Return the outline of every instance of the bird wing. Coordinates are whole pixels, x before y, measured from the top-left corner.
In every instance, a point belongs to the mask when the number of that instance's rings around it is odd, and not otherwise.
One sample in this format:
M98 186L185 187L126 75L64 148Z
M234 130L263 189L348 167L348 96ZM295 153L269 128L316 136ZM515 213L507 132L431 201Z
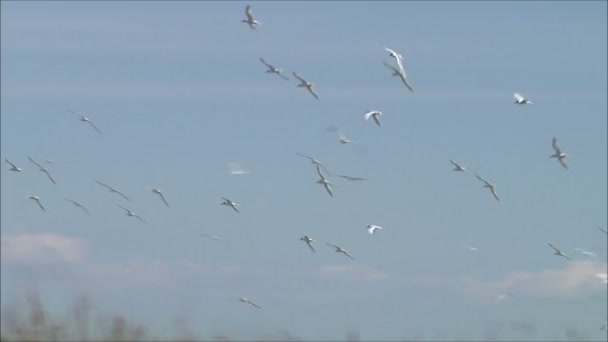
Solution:
M89 120L88 123L100 134L102 134L102 132L97 128L93 122Z
M44 167L40 164L39 164L32 159L32 158L28 156L28 159L33 163L39 167L39 168L44 169Z
M238 213L240 213L239 209L237 208L236 204L232 205L231 204L231 208L232 208Z
M248 299L248 303L255 307L259 309L260 309L262 308L253 302L249 300Z
M292 72L293 75L302 82L304 83L308 83L308 82L295 72Z
M160 196L162 200L167 207L170 207L168 203L165 198L163 193L159 193Z
M116 204L118 205L117 206L121 208L127 212L128 213L132 212L131 211L131 210L121 205Z
M146 224L149 223L143 219L139 216L137 215L133 215L142 222Z
M129 201L131 200L126 196L126 195L121 192L117 190L112 188L112 191L116 192L118 194L125 199Z
M563 167L567 169L568 169L568 168L565 158L558 158L558 160Z
M77 112L70 110L66 110L69 112L78 116L82 119L86 117L85 116Z
M342 249L342 253L346 255L348 257L353 260L355 260L347 251L343 250Z
M341 248L339 246L328 243L325 244L328 246L330 246L334 248Z
M307 86L307 90L318 100L319 98L317 94L316 94L312 88L312 86L308 87Z
M409 83L405 74L404 70L401 71L403 72L399 72L399 76L402 81L407 88L412 92L414 92L413 88L412 87Z
M264 60L264 58L260 57L260 61L269 68L273 70L275 69L275 68Z
M372 115L372 117L376 124L380 127L381 125L379 120L377 116L378 115Z
M289 78L281 73L277 73L277 75L285 80L289 80Z
M5 158L5 161L9 164L14 168L18 168L14 165L16 164L11 163L8 159Z
M548 243L549 246L556 251L556 252L561 254L561 251L555 247L555 246L550 243Z
M100 185L109 189L110 190L115 190L115 189L108 185L96 180L96 182Z
M246 7L245 13L247 17L248 21L252 22L253 21L254 21L253 13L252 12L251 7L252 6L248 5Z
M482 178L478 175L476 175L476 178L483 182L487 185L489 185L487 186L491 185L489 182Z
M460 168L461 168L461 166L452 160L450 160L450 164L451 162L455 167Z
M493 195L497 201L500 201L500 199L497 194L495 188L496 187L490 187L490 189Z
M322 180L326 180L326 179L323 175L320 170L320 167L317 163L316 168L317 172L319 176L320 176Z
M306 241L307 244L310 250L314 253L316 253L316 251L312 245L311 242Z
M514 93L513 95L516 100L520 102L524 100L524 97L522 96L518 93Z
M598 226L597 229L607 234L608 234L608 231L603 229L602 228Z
M42 204L41 203L39 199L34 199L40 208L44 211L46 211L46 210Z
M572 261L574 260L565 254L561 253L561 257L562 256L567 259L571 261Z
M323 183L324 187L330 196L333 197L333 192L332 192L330 187L329 184L325 183L324 184Z
M91 212L83 205L79 205L80 209L81 207L83 211L89 215L91 215Z
M44 172L54 185L55 183L56 185L56 182L52 177L49 172L45 169L44 169L40 171Z
M336 176L347 179L348 180L355 181L359 181L366 180L365 178L361 178L348 176L342 175L336 175Z
M561 154L561 151L559 147L557 142L557 138L555 137L553 137L552 142L552 146L553 148L556 152L557 155Z

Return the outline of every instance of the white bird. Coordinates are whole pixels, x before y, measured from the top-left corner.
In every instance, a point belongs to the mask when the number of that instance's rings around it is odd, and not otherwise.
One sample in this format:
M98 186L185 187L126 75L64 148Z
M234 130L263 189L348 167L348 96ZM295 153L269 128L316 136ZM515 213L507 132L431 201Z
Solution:
M91 214L85 206L78 202L77 201L66 198L64 199L69 202L70 202L75 206L81 208L86 214L91 215Z
M147 224L149 222L147 222L142 218L129 209L117 204L117 206L121 208L126 211L126 215L130 217L134 217L138 219L142 222Z
M265 61L264 58L260 57L260 61L269 68L266 71L266 73L272 73L277 75L285 80L289 80L290 79L282 74L282 69L277 68L270 64Z
M380 226L375 225L371 224L366 227L370 235L372 235L378 230L384 229Z
M380 117L383 113L380 111L374 110L370 110L364 113L364 118L367 122L371 116L372 117L376 124L380 127L381 125L379 119L379 115Z
M86 122L92 126L98 133L102 134L102 133L89 118L77 112L70 110L67 111L80 117L80 121L85 122Z
M314 84L307 81L295 72L292 72L292 74L301 82L296 86L299 87L304 87L318 100L319 98L315 92L314 93L313 86Z
M239 300L240 302L247 303L259 309L261 309L261 307L256 304L252 301L246 298L242 297L240 297Z
M11 165L10 171L17 172L21 172L22 170L22 169L18 167L7 159L5 157L5 161L10 165Z
M28 155L28 159L33 163L39 167L39 171L45 173L49 179L53 184L56 184L55 180L52 177L46 168L45 168L40 164L36 162L31 158Z
M335 248L335 252L337 253L341 253L345 255L353 260L355 260L346 250L336 245L331 244L327 243L325 244L327 245Z
M222 197L224 200L225 201L221 203L221 205L225 205L230 207L236 211L237 213L241 213L240 212L238 208L239 205L236 203L224 197Z
M532 104L534 103L527 99L526 99L521 95L518 93L514 93L513 95L515 99L514 103L517 104L521 105L526 104Z
M387 63L383 63L386 64L384 65L390 68L393 72L392 76L399 76L402 81L411 92L415 92L414 91L409 82L406 75L405 69L403 65L403 63L404 59L402 55L398 53L391 49L385 47L385 50L389 52L389 56L394 57L397 62L399 68L395 68L391 66Z
M152 190L151 191L156 194L158 194L161 199L167 207L170 207L167 201L164 196L163 192L160 190L156 188L152 188Z
M317 159L310 156L305 155L298 152L296 152L296 155L306 158L308 158L311 162L312 164L317 165L322 167L324 171L331 175L331 172L318 160Z
M483 187L490 189L490 190L497 201L501 201L500 200L496 192L495 185L494 185L482 178L478 175L476 175L477 179L485 183Z
M608 234L608 231L607 231L603 229L599 226L597 226L597 229L605 233L606 234Z
M550 243L547 244L551 247L551 248L555 250L555 255L564 257L565 258L572 261L572 259L568 256L562 252L553 245Z
M575 248L572 250L579 252L579 253L593 258L597 257L597 254L593 252L585 250L586 249L579 248Z
M341 144L345 144L352 143L352 141L351 140L347 138L341 133L339 135L339 140Z
M452 170L455 171L462 172L466 172L468 170L467 168L460 165L452 160L450 160L450 163L454 165L456 167Z
M97 183L102 186L107 188L111 193L115 193L119 195L125 199L129 201L131 200L124 194L120 191L108 185L96 180Z
M246 19L243 19L241 22L247 23L252 30L256 29L258 25L262 25L262 23L256 20L255 19L252 12L251 7L250 5L247 5L245 11Z
M300 240L305 242L308 246L310 250L314 253L316 253L316 251L312 245L312 242L316 241L314 240L309 237L310 236L304 235L300 238Z
M250 172L245 170L237 163L232 162L230 163L229 164L230 174L233 175L241 175L250 174Z
M335 186L327 180L323 175L320 170L320 168L318 164L316 167L317 172L320 177L319 181L318 179L317 182L318 184L322 184L326 190L328 194L332 197L333 197L333 193L331 189L332 186Z
M40 198L37 196L31 195L27 197L27 198L35 201L40 208L41 210L46 211L46 209L44 207L41 203Z
M555 151L555 153L548 158L557 158L560 163L563 167L567 169L568 167L566 163L566 159L567 155L561 151L557 143L557 138L553 136L552 142L552 146Z
M362 181L367 179L365 178L353 177L344 175L337 175L335 176L340 177L350 181Z

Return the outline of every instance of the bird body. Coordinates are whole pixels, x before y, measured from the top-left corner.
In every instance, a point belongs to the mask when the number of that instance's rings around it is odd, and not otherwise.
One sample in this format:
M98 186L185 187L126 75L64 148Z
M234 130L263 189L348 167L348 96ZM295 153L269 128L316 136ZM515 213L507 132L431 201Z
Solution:
M46 211L45 207L41 204L41 201L39 197L37 196L31 195L27 197L27 198L35 201L41 210Z
M238 208L239 205L236 203L224 197L222 197L224 200L225 201L221 203L221 205L225 205L230 207L235 211L238 213L240 213L240 212Z
M120 205L116 205L124 210L125 210L127 216L131 217L135 217L136 218L142 222L144 223L148 223L145 220L136 214L131 210L127 208Z
M513 95L515 99L514 103L520 105L528 104L532 104L534 103L520 95L519 93L514 93L514 95Z
M450 164L451 162L454 166L454 167L453 171L462 172L466 172L467 170L467 168L460 165L452 160L450 160Z
M311 94L314 97L318 100L319 99L318 95L314 92L313 87L314 84L307 81L298 74L296 72L292 72L292 74L301 82L296 86L298 87L302 87L307 89Z
M247 5L245 11L246 19L243 19L241 22L247 23L251 30L255 30L256 29L258 25L262 25L262 23L256 20L255 19L252 12L251 7L250 5Z
M372 235L377 231L383 229L381 226L378 226L376 225L371 224L366 227L370 235Z
M18 167L7 159L5 157L5 161L12 167L8 170L15 172L21 172L22 170L22 169Z

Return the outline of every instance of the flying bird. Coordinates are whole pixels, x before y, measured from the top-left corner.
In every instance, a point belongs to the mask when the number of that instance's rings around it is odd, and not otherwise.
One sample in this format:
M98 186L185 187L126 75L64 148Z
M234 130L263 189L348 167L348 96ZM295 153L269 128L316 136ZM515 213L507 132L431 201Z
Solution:
M316 167L317 172L320 177L319 181L318 179L317 182L318 184L322 184L326 190L328 194L332 197L333 197L333 193L331 189L332 186L335 186L327 180L323 175L320 170L320 168L318 164Z
M138 219L142 222L147 224L149 222L147 222L142 218L129 209L117 204L117 206L121 208L126 211L126 215L130 217L134 217Z
M45 207L41 204L40 198L38 196L30 195L32 196L28 196L27 198L35 201L40 208L41 210L46 211Z
M103 134L102 133L89 118L77 112L70 110L67 111L69 112L76 115L80 117L80 121L85 122L92 126L99 134Z
M246 298L242 297L240 297L239 300L240 302L247 303L259 309L261 309L261 307L256 304L252 301Z
M372 235L378 230L384 229L380 226L375 225L371 224L366 227L370 235Z
M450 163L454 165L456 167L452 170L455 171L462 172L466 172L468 170L467 168L460 165L452 160L450 160Z
M22 169L18 167L7 159L5 157L5 161L10 165L11 165L10 171L17 172L21 172L22 170Z
M224 197L222 197L224 200L225 201L221 203L221 205L225 205L230 207L236 211L237 213L241 213L240 212L238 208L239 205L232 201Z
M258 25L262 25L262 23L256 20L255 19L252 12L251 7L250 5L247 5L245 11L246 19L243 19L241 22L247 23L249 25L250 29L254 30L256 29Z
M289 80L290 79L282 74L282 69L277 68L270 64L265 61L263 57L262 59L260 56L260 61L269 68L266 71L266 73L273 73L277 75L285 80Z
M572 259L568 256L562 252L550 243L547 244L551 247L551 248L555 250L555 255L564 257L565 258L572 261Z
M353 177L344 175L337 175L335 176L340 177L350 181L362 181L367 179L365 178Z
M91 214L87 208L83 205L80 203L76 201L71 199L65 198L66 201L70 202L75 206L81 208L86 214L91 215Z
M314 93L313 86L314 84L309 82L304 79L299 75L295 72L292 72L292 74L301 82L296 86L299 87L304 87L318 100L319 98L315 92Z
M386 67L390 68L393 72L392 76L399 76L401 80L408 89L412 92L414 91L409 82L407 78L403 63L404 57L400 54L399 54L393 50L385 47L385 50L389 52L389 56L394 57L398 64L398 68L394 68L387 63L383 62Z
M331 172L318 160L312 157L296 152L296 155L306 158L308 158L311 162L312 164L317 165L322 167L324 171L331 175Z
M339 135L339 140L341 144L345 144L352 143L352 141L351 140L347 138L341 133Z
M514 93L513 95L515 99L514 103L517 104L521 105L526 104L532 104L534 103L527 99L526 99L521 95L518 93Z
M495 185L494 185L482 178L478 175L476 175L477 179L485 183L483 187L490 189L490 190L497 201L501 201L500 200L496 192Z
M98 184L102 186L107 188L111 193L115 193L119 195L125 199L129 201L130 201L130 199L120 191L110 186L99 181L96 181Z
M300 240L305 242L308 246L310 250L314 253L316 253L316 251L312 245L312 242L316 241L314 240L309 237L310 236L304 235L300 238Z
M52 177L46 168L45 168L40 164L36 162L31 158L28 155L28 159L33 163L39 167L39 171L45 173L49 179L53 184L56 184L55 180Z
M325 244L327 245L335 248L335 252L337 253L341 253L345 255L353 260L355 260L346 250L336 245L331 244L327 243Z
M380 117L383 113L380 111L375 110L371 110L364 113L364 118L367 122L371 116L375 122L378 126L379 128L381 125L379 119L379 115Z
M597 229L605 233L606 234L608 234L608 231L605 230L598 226Z
M562 152L557 143L557 138L553 136L552 142L552 146L555 151L555 153L548 158L557 158L560 163L563 167L567 169L568 167L565 160L567 156L566 154Z
M152 192L158 195L160 195L159 196L163 202L167 207L170 207L162 191L156 188L152 188Z
M201 233L200 236L202 236L212 240L214 240L227 246L231 245L220 237L215 235L211 235L206 233Z

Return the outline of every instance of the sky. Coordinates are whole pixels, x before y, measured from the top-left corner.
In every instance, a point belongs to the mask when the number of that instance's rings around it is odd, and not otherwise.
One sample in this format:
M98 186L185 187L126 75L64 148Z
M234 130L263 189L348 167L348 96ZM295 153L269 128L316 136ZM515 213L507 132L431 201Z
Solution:
M250 2L254 15L262 23L255 32L242 22L246 2L75 2L1 2L1 155L24 170L12 173L4 160L1 170L1 308L21 303L27 289L35 288L51 311L63 316L79 293L89 296L99 312L123 314L146 327L153 336L172 336L174 315L185 315L196 334L209 337L220 333L246 340L283 330L307 340L336 340L355 330L363 340L434 339L563 339L565 329L580 331L585 339L602 341L607 335L598 329L606 318L606 287L596 275L607 272L606 237L597 227L607 228L607 2ZM295 153L313 156L325 165L335 186L333 199L322 189L313 164ZM381 62L395 63L384 47L401 52L412 93ZM553 136L568 155L568 170L551 157ZM293 70L314 84L319 101L297 86ZM84 112L103 133L99 134L66 110ZM284 71L289 81L267 73L260 57ZM381 128L363 118L365 111L382 110ZM475 173L495 184L500 202L475 178ZM53 185L27 157L43 164L58 183ZM127 201L97 184L96 180L117 188L132 200ZM514 105L513 92L519 92L534 102L529 105ZM240 214L220 204L224 196L240 204ZM324 243L336 244L346 249L356 260L340 255ZM231 175L229 164L238 162L249 174ZM316 255L299 238L305 234L315 239ZM117 205L128 207L150 224L129 217ZM468 172L453 172L449 159L467 166ZM549 241L575 260L554 256ZM354 143L340 144L338 134L326 128L335 127ZM246 296L262 307L261 311L237 301ZM64 199L78 200L88 208L90 216ZM150 189L155 187L164 191L169 208ZM47 211L42 212L28 196L38 195ZM371 223L384 227L372 236L365 228ZM367 178L359 182L348 182L336 174ZM595 258L578 253L575 247L595 252ZM200 235L218 235L225 244Z

